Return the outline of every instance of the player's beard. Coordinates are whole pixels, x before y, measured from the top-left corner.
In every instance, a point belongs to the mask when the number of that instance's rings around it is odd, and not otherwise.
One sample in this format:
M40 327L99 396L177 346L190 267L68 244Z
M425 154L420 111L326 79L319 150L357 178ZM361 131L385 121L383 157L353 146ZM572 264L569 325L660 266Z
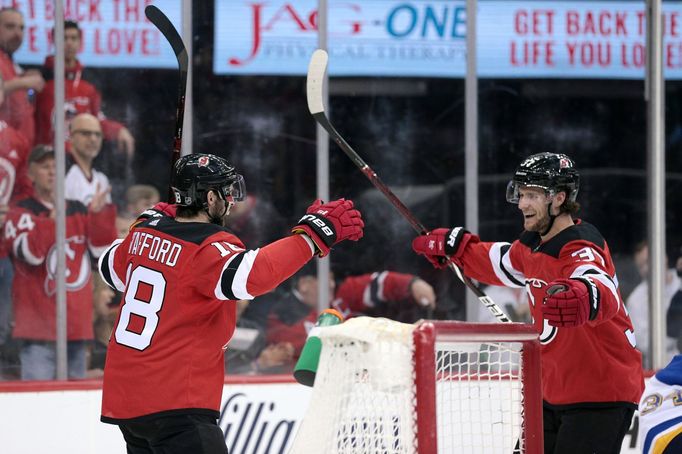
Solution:
M548 228L550 223L550 219L548 211L537 211L532 221L533 223L527 226L525 216L524 219L524 228L526 231L533 232L541 233L545 232Z
M231 209L235 202L225 202L225 205L222 207L214 207L215 212L211 213L212 212L208 212L211 223L225 227L229 226L228 225L228 218Z
M224 203L226 204L221 206L215 205L208 213L210 222L213 224L225 227L227 224L227 218L229 214L230 209L232 205L231 203Z

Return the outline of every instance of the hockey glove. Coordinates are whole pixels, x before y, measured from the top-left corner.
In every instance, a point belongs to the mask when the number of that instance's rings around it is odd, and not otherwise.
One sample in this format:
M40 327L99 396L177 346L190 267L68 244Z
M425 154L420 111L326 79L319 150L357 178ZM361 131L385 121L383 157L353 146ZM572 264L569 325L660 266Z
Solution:
M579 279L560 279L549 282L547 290L547 295L544 300L543 311L543 316L551 326L560 327L574 327L584 325L587 321L596 319L598 308L598 289L590 280L577 278Z
M313 242L316 248L316 254L323 258L328 254L332 246L346 239L356 241L360 239L363 235L364 222L359 211L353 208L353 202L342 198L335 201L324 203L318 199L307 209L306 213L292 229L292 233L305 233Z
M463 252L467 243L473 239L477 239L477 237L461 227L456 227L451 229L443 228L439 228L432 231L427 234L418 236L413 240L412 245L413 250L418 254L424 255L427 260L436 268L445 268L448 264L448 258L457 261Z

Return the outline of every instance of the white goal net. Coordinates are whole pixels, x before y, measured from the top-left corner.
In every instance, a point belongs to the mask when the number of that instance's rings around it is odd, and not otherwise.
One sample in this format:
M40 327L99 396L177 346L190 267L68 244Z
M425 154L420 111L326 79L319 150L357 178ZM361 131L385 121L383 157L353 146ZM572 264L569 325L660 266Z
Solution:
M326 327L320 331L322 350L310 405L290 452L294 454L327 453L331 454L488 453L537 453L541 435L535 425L541 415L540 392L528 391L528 386L539 386L539 351L533 330L513 324L474 324L454 322L423 322L418 325L410 325L379 318L358 317L336 326Z

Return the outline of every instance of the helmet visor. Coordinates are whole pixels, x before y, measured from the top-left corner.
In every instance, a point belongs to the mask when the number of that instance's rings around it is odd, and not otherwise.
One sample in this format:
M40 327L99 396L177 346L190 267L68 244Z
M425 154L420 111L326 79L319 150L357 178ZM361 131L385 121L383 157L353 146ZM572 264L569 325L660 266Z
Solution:
M240 174L236 174L234 180L228 185L223 186L220 188L222 196L227 200L231 197L233 201L237 202L246 200L246 189L244 177Z
M555 194L554 191L547 187L542 185L534 184L527 184L512 180L507 184L506 195L506 199L509 203L518 204L520 199L520 188L535 188L544 191L545 195L551 199Z

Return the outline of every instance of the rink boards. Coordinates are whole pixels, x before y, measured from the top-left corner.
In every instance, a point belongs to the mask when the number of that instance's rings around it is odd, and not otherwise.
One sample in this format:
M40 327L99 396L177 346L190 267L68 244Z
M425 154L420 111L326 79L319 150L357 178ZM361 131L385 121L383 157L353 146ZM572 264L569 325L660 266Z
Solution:
M2 429L1 452L15 454L34 454L39 451L54 454L88 454L95 452L102 454L119 454L125 451L122 437L116 426L100 423L99 418L101 391L101 381L85 381L61 383L0 383L0 425ZM247 452L258 454L286 452L305 413L310 395L310 389L294 382L287 377L272 376L245 380L232 380L224 386L220 424L226 436L226 443L231 452ZM636 441L629 432L625 439L621 453L636 453ZM461 399L460 405L481 406L482 399ZM463 430L461 425L443 421L454 430L450 435L457 436L456 430ZM490 421L501 430L510 423L503 421ZM483 416L490 408L471 407Z

